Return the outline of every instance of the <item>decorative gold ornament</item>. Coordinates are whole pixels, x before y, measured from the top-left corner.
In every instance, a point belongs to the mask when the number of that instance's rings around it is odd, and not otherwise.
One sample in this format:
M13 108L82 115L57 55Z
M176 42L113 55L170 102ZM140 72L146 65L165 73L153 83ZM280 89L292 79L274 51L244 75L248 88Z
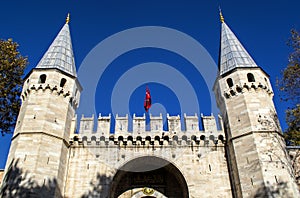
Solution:
M143 193L146 195L152 195L154 193L154 189L145 187L144 189L143 187Z
M68 13L66 20L66 24L68 24L70 21L70 13Z
M221 8L219 6L219 10L220 18L221 23L224 23L224 17L223 17Z

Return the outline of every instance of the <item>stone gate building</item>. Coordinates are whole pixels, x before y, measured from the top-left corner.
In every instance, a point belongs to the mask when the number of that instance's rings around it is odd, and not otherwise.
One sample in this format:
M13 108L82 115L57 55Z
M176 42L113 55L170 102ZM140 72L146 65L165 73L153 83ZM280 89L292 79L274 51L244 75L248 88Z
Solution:
M76 110L78 106L82 89L77 78L68 21L63 27L36 67L26 76L22 93L22 104L12 140L3 180L1 192L1 197L120 197L124 198L157 197L181 198L218 197L300 197L293 170L285 146L272 99L273 93L268 75L255 63L221 16L221 33L219 63L219 72L213 88L222 117L191 115L184 115L185 132L181 130L180 117L167 115L168 132L163 130L163 115L150 115L150 131L146 130L146 117L133 116L133 131L128 131L128 116L115 116L114 134L110 133L111 129L111 116L99 115L94 128L95 118L81 116L79 133L75 133L77 124ZM203 126L203 130L199 131L199 118Z

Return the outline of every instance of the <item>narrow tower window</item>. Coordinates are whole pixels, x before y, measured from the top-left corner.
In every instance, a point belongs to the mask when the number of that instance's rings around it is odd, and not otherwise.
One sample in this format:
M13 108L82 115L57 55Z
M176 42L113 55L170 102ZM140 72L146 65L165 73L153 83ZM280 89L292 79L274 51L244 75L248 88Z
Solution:
M251 73L249 73L247 74L248 82L255 82L255 79L253 74Z
M60 83L60 87L64 87L65 83L66 83L66 79L64 78L62 78Z
M264 78L264 79L266 83L266 85L268 85L268 81L267 78Z
M39 82L40 83L42 84L46 82L46 76L47 75L44 74L40 75Z
M229 88L233 87L233 80L230 78L229 78L226 80L229 87Z
M76 88L74 97L75 96L76 98L78 91L78 89Z

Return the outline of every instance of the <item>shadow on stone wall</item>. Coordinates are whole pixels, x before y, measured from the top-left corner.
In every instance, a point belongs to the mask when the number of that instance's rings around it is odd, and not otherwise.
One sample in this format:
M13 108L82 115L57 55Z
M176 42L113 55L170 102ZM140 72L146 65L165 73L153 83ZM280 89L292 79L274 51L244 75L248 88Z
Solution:
M92 189L90 190L81 197L84 198L105 198L109 197L109 192L110 186L112 179L111 177L107 177L106 175L102 175L98 174L97 177L96 182L91 182Z
M288 151L291 159L292 166L295 172L295 178L299 188L300 190L300 148L295 147L297 148L290 147L289 149L288 147Z
M290 176L290 178L295 178L299 183L299 172L297 175L297 171L299 171L299 168L295 167L295 162L293 162L293 159L291 160L290 156L287 149L285 142L282 136L280 135L274 135L271 140L274 142L279 143L275 145L280 147L279 148L283 151L284 155L282 156L280 152L276 152L276 150L274 146L265 151L273 155L269 155L271 159L270 158L270 162L275 162L281 165L283 169L284 167ZM282 197L287 198L293 198L293 195L290 194L291 187L288 187L288 183L286 182L278 181L278 183L277 184L269 185L267 182L267 185L263 185L256 191L255 198L263 198L267 197L272 198ZM277 117L275 117L273 122L277 123L278 122ZM280 127L278 124L276 127ZM298 152L297 155L299 157ZM274 171L274 175L276 174Z
M287 198L292 198L287 190L287 183L285 182L281 182L276 185L270 186L264 186L258 189L256 193L255 194L254 198L267 198L265 197L272 198L282 197Z
M57 182L55 178L44 181L44 185L39 185L33 178L29 176L28 172L24 172L23 170L18 167L19 160L14 160L10 165L6 175L4 176L2 186L0 190L0 197L11 198L17 198L40 197L46 198L51 197L62 197L61 193L57 187Z
M269 147L270 148L266 150L263 152L269 153L270 161L271 162L277 162L282 165L282 168L286 168L287 171L291 178L295 178L295 174L297 177L297 171L299 171L299 168L295 167L295 163L289 154L287 149L286 144L282 136L278 134L271 137L271 142L276 143ZM274 122L277 123L278 123L278 120L275 113L274 118ZM283 152L283 156L281 152L276 152L279 151L282 150ZM276 127L281 127L277 124L276 124ZM264 140L263 138L262 142ZM299 178L300 177L296 178L299 179ZM281 182L277 183L280 184L280 183Z

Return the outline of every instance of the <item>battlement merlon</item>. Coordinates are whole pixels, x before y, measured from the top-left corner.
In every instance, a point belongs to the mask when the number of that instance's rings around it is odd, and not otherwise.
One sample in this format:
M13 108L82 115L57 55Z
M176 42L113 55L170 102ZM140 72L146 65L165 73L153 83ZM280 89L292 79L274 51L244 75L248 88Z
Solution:
M156 132L161 131L163 131L163 118L161 112L159 116L152 116L154 115L150 114L150 131Z
M128 131L128 114L125 115L127 116L120 116L117 114L116 113L115 122L115 132L116 134L121 133L121 134L123 133L127 133Z
M146 134L152 136L163 133L166 134L170 133L174 135L179 134L189 134L189 135L206 133L215 134L224 134L222 117L218 114L218 125L215 118L213 115L207 116L201 114L200 121L201 124L202 122L203 130L199 130L199 118L197 114L193 115L188 115L184 114L184 124L186 130L182 131L181 126L181 120L179 115L175 116L171 116L167 113L167 118L168 130L166 131L163 130L163 118L161 113L159 116L154 116L150 114L150 129L148 132L146 129L146 115L140 116L133 115L132 124L133 128L132 132L128 130L129 118L127 113L125 116L119 116L118 113L115 117L115 127L114 135L133 136L143 136ZM99 114L97 125L97 129L98 130L94 131L94 115L91 117L85 117L82 115L80 122L79 134L83 136L103 136L108 138L112 134L110 129L113 127L111 123L111 113L107 116L103 116ZM74 123L76 123L76 116L73 120Z
M212 131L217 131L217 127L215 117L213 115L209 116L203 116L203 114L201 114L202 121L203 127L205 132Z
M170 116L168 113L167 115L168 131L173 133L180 132L181 130L181 122L180 117L179 115L175 116Z
M196 114L193 116L187 116L185 113L184 115L184 119L186 131L192 131L194 132L199 131L199 119L197 114Z
M146 131L146 116L144 113L142 117L137 117L134 113L133 115L133 131L134 135L139 134L140 134Z
M97 126L97 134L101 135L102 136L109 136L110 132L111 114L110 114L107 116L102 116L100 112L98 119Z
M88 134L93 133L94 125L94 115L91 116L93 117L87 118L89 117L84 117L84 115L82 115L80 122L80 134Z

